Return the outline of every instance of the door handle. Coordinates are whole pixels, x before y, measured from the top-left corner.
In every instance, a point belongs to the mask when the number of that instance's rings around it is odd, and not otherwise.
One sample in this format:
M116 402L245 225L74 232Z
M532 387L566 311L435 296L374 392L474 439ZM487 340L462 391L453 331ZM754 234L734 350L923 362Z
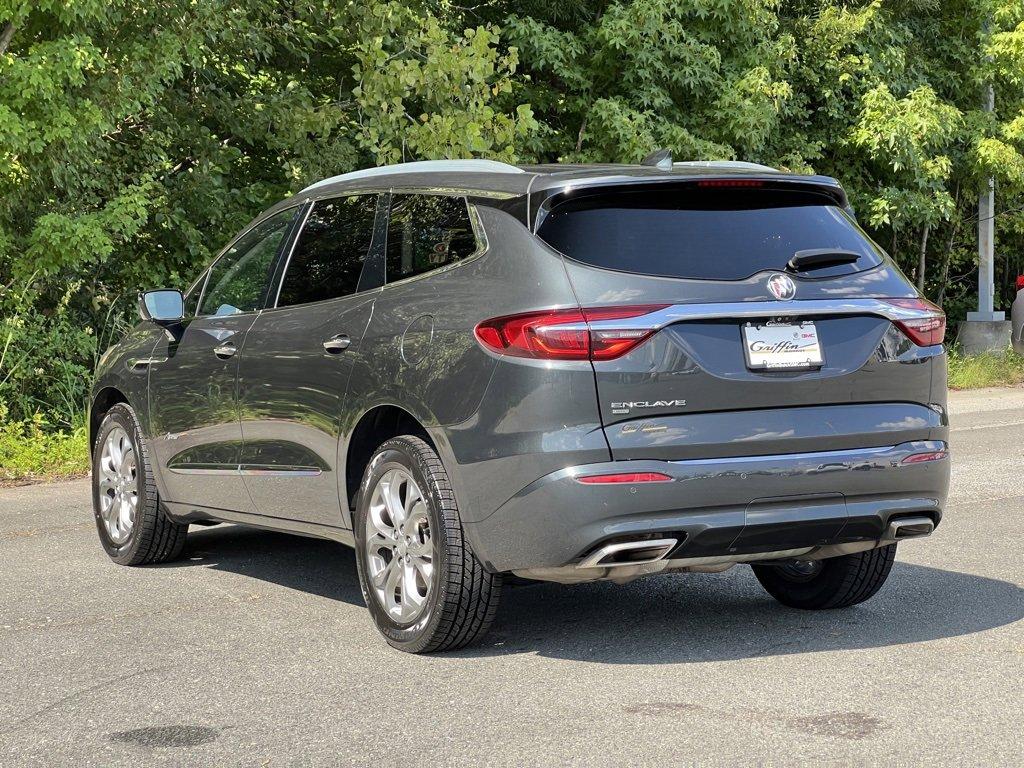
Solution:
M237 348L232 342L228 342L213 348L213 350L216 356L221 359L227 359L233 356L237 352Z
M351 345L351 340L349 336L345 334L338 334L323 342L323 347L328 353L335 354L345 351Z

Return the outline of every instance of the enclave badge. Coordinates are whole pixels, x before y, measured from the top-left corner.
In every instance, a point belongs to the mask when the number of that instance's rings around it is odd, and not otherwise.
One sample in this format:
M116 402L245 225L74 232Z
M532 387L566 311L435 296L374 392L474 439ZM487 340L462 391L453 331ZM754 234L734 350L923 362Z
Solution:
M782 274L776 274L769 278L767 285L768 289L777 300L786 301L793 299L796 291L796 286L793 280L786 275Z

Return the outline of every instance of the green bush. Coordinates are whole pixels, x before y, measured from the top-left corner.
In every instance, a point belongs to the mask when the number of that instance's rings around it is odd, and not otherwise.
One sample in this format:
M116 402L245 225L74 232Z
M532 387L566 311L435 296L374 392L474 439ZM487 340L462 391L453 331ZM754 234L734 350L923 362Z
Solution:
M17 422L7 421L5 411L0 405L0 484L30 480L64 478L82 475L88 472L90 464L87 431L83 423L68 430L53 430L41 415L27 421Z

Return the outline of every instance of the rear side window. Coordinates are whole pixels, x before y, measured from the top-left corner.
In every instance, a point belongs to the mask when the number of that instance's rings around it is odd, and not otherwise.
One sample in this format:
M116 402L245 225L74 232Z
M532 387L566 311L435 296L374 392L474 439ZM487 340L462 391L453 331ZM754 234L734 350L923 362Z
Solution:
M277 306L281 307L321 301L346 296L356 292L361 272L372 242L377 197L373 195L357 195L315 202L289 260L282 284Z
M397 194L393 196L387 232L386 280L392 282L410 277L459 261L474 253L477 246L465 198L434 195Z
M882 256L846 212L821 195L775 190L690 187L640 192L622 192L588 197L557 205L544 221L537 234L547 243L570 258L598 267L641 274L691 279L742 280L763 270L783 270L798 250L833 249L861 253L857 262L807 271L806 278L835 277L880 265Z

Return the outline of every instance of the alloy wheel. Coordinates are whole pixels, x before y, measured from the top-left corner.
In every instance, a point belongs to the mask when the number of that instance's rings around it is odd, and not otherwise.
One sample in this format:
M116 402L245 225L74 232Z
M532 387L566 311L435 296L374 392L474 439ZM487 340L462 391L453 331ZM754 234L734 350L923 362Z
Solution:
M427 501L412 475L404 469L396 468L387 471L381 476L372 492L365 526L366 552L369 581L379 602L391 619L399 623L411 623L425 611L433 585L434 557Z
M114 544L120 545L126 542L130 536L135 522L138 505L138 464L135 448L130 437L122 427L117 426L108 433L102 447L98 468L99 501L100 515L108 536Z

